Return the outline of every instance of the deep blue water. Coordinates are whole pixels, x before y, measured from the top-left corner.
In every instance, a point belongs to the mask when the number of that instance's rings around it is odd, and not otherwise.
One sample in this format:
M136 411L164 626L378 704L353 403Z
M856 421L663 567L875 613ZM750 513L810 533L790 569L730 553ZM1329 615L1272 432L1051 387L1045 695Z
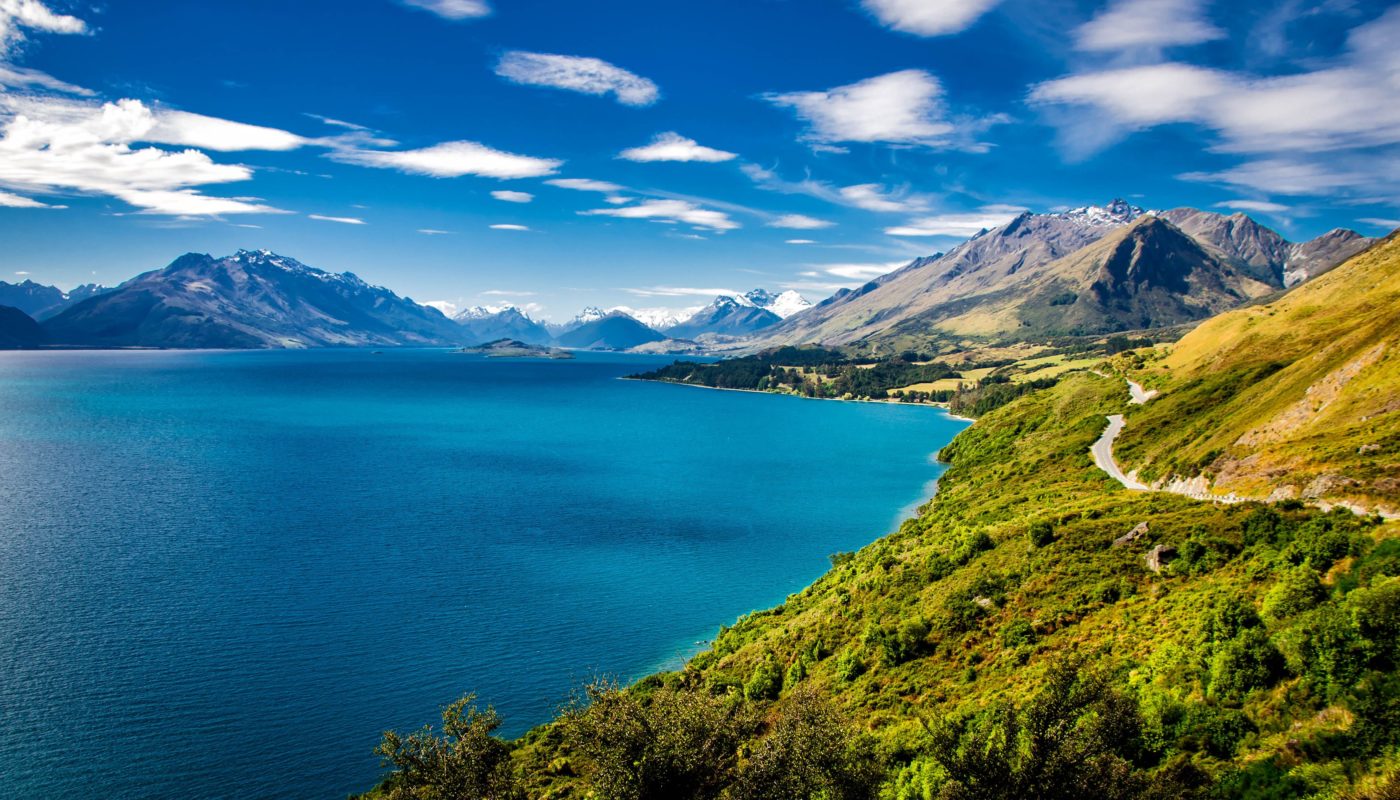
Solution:
M303 352L72 352L0 354L0 796L34 798L338 798L371 785L380 773L372 750L383 728L412 729L435 719L440 706L471 690L502 712L510 735L547 719L572 690L597 673L631 678L678 663L722 623L779 601L821 575L829 552L858 547L892 529L940 472L930 456L964 425L930 408L827 402L614 380L660 359L586 354L574 361L493 360L441 351L332 350Z

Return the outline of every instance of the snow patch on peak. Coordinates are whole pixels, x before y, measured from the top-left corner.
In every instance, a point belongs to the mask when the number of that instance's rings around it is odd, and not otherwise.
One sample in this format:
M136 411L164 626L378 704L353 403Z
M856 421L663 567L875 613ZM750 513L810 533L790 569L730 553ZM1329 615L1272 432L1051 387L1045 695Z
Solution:
M480 305L468 307L460 311L452 318L457 322L489 318L507 312L514 312L526 317L515 304L507 303L496 305Z
M1116 198L1105 206L1087 206L1073 209L1054 215L1060 218L1076 220L1095 226L1117 226L1131 223L1148 212L1119 198Z

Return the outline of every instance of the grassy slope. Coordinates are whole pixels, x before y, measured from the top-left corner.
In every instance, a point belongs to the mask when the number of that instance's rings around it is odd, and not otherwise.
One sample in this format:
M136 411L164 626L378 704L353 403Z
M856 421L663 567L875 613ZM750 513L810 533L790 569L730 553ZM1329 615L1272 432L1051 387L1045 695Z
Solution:
M1210 667L1215 646L1203 639L1213 608L1234 597L1254 607L1292 566L1297 544L1252 542L1245 529L1269 513L1252 506L1217 507L1169 495L1128 493L1093 468L1086 451L1102 429L1104 413L1122 408L1128 397L1120 381L1083 374L987 415L945 450L952 464L935 499L897 532L863 549L782 606L750 615L719 634L711 650L696 657L683 674L656 678L700 692L737 694L757 671L774 664L786 675L778 708L800 683L835 698L846 717L875 736L889 773L886 797L935 797L940 771L930 756L926 724L1029 698L1051 665L1071 654L1086 655L1149 708L1148 720L1165 742L1143 768L1149 773L1185 758L1218 780L1253 762L1285 764L1268 775L1284 781L1290 764L1318 789L1345 783L1345 774L1371 770L1376 747L1361 748L1350 758L1297 759L1298 742L1357 724L1355 714L1333 703L1303 677L1304 662L1242 698L1212 697ZM535 796L584 796L589 767L569 750L556 727L536 730L516 755ZM1366 553L1392 526L1369 528L1345 512L1329 517L1301 509L1284 514L1296 523L1353 527L1351 548ZM1159 576L1144 569L1143 552L1154 543L1172 544L1190 555ZM1152 533L1129 547L1112 548L1111 541L1146 520ZM1302 623L1297 618L1269 623L1270 637L1284 643ZM1036 522L1050 523L1054 541L1035 547L1027 534ZM1335 588L1332 603L1345 602Z
M1181 340L1164 360L1143 365L1142 381L1163 391L1162 397L1128 415L1128 426L1118 446L1119 460L1152 478L1207 474L1219 490L1261 497L1277 491L1396 510L1400 487L1400 348L1400 238L1393 235L1370 250L1271 303L1226 313L1203 324Z

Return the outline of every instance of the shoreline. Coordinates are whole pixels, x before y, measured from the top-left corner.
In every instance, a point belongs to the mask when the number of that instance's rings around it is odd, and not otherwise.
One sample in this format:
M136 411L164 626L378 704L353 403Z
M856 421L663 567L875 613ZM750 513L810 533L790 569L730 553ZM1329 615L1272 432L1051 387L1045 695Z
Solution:
M719 391L761 394L815 401L831 401L849 403L866 403L916 407L930 407L943 411L946 416L952 419L973 423L975 419L952 413L947 403L927 402L907 403L894 399L851 398L851 399L828 397L810 397L799 394L767 390L715 387L676 381L660 380L624 376L617 379L622 380L661 384Z

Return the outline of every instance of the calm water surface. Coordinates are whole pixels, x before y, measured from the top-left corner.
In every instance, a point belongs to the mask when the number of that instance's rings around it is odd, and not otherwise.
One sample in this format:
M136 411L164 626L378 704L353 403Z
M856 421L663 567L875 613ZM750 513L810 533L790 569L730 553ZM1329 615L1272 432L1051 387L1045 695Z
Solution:
M499 709L512 736L547 718L580 682L602 673L631 678L677 664L722 623L781 600L822 574L828 552L857 548L891 529L940 472L930 456L964 425L928 408L812 401L615 380L665 359L585 354L575 361L491 360L439 350L296 352L73 352L0 354L0 796L32 798L339 798L372 785L380 770L371 752L383 728L409 729L435 719L440 706L470 690Z

